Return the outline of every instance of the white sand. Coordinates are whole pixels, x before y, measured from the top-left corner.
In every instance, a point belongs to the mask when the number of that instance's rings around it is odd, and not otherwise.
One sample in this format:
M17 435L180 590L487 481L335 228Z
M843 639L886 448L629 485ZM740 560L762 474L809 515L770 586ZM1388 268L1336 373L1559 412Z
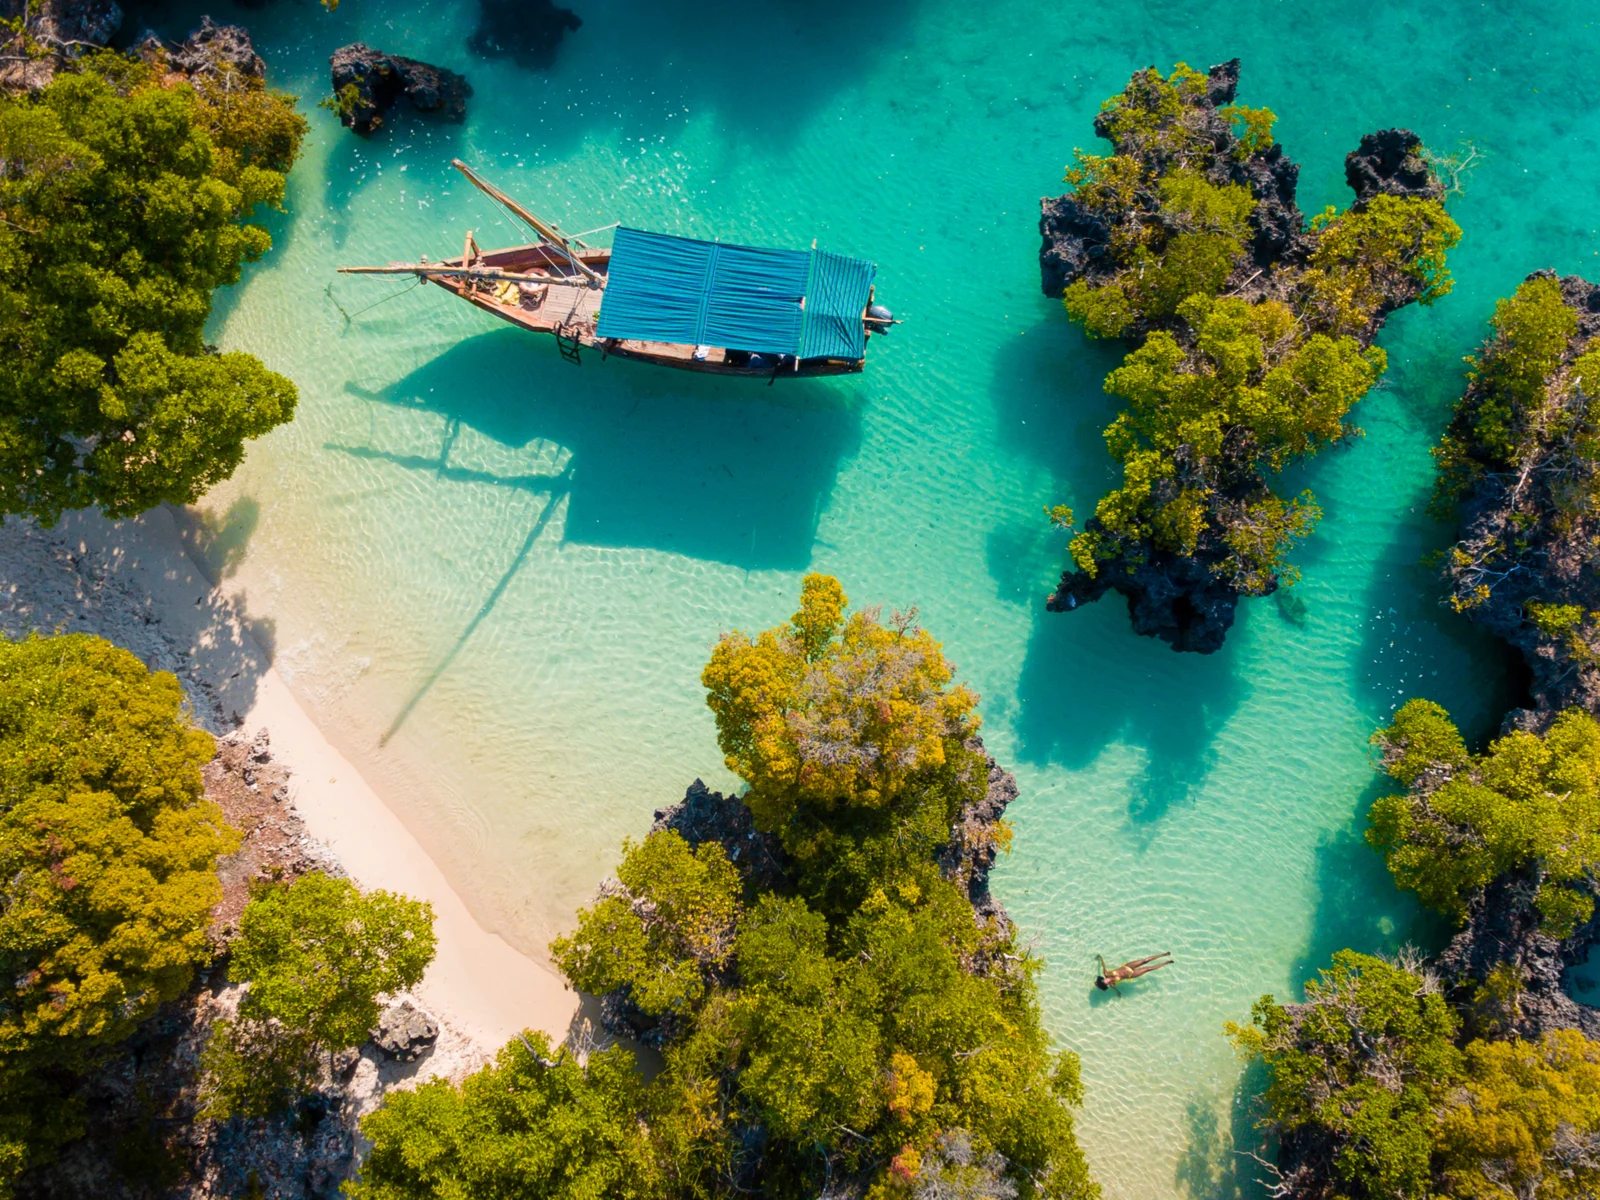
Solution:
M468 1036L482 1053L491 1053L521 1029L542 1029L558 1044L568 1034L579 1000L549 968L531 959L479 924L420 843L309 718L249 631L249 614L207 579L186 552L172 511L158 508L131 521L111 522L92 512L70 515L48 534L11 522L0 528L0 630L57 629L98 633L131 649L153 667L174 670L188 687L199 721L215 730L241 718L246 734L267 727L274 759L291 769L290 796L311 835L329 847L360 886L401 892L433 904L438 953L415 994L442 1022Z

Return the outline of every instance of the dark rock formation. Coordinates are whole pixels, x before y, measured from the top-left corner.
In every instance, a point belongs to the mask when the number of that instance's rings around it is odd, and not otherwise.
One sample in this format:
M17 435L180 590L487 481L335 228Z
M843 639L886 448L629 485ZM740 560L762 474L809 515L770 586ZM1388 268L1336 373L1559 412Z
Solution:
M1380 194L1439 201L1444 195L1444 185L1430 168L1423 155L1423 145L1419 136L1409 130L1395 128L1364 135L1358 149L1346 155L1346 182L1355 191L1358 204L1364 204Z
M697 778L678 804L655 812L651 832L677 831L692 848L707 842L720 842L729 859L739 871L751 893L782 888L787 875L788 860L776 837L755 829L750 811L740 798L712 791Z
M403 96L418 112L443 114L447 119L458 121L464 119L466 98L473 93L466 79L455 72L402 56L386 54L358 42L339 48L330 58L332 84L342 123L359 134L368 134L382 125L386 114Z
M146 31L134 48L134 52L151 64L172 73L181 74L191 78L214 77L233 71L255 80L265 79L265 63L255 51L248 31L240 26L214 24L210 16L203 16L201 26L190 33L183 42L175 45L166 42L152 31Z
M1040 230L1043 240L1040 256L1042 290L1046 296L1058 300L1075 279L1095 276L1097 261L1104 256L1110 240L1110 229L1102 218L1083 209L1070 193L1053 199L1041 199Z
M1497 878L1473 903L1468 922L1436 960L1436 968L1451 997L1469 1016L1469 1036L1500 1038L1514 1036L1533 1041L1556 1029L1578 1029L1591 1039L1600 1038L1600 1010L1574 1000L1563 987L1568 968L1585 960L1590 947L1600 936L1600 921L1592 921L1563 942L1542 931L1535 901L1539 886L1529 871ZM1492 971L1503 966L1510 966L1521 980L1521 990L1508 1012L1484 1012L1476 996Z
M1600 487L1600 471L1572 437L1547 438L1543 422L1523 420L1520 414L1512 424L1518 438L1518 470L1492 469L1482 473L1459 500L1456 550L1466 557L1447 556L1445 570L1455 604L1471 619L1521 652L1532 673L1533 712L1512 712L1507 725L1542 732L1558 712L1574 705L1600 717L1600 658L1593 653L1594 634L1587 621L1579 631L1581 641L1543 631L1529 618L1528 601L1575 606L1589 614L1600 611L1600 574L1592 565L1592 547L1600 532L1600 520L1586 510L1558 519L1553 491ZM1575 275L1559 279L1563 302L1575 313L1577 328L1563 356L1568 363L1600 335L1600 288ZM1590 430L1600 424L1600 410L1591 410L1592 400L1575 392L1569 403ZM1484 395L1482 378L1470 384L1462 408L1505 401ZM1459 416L1451 428L1452 435L1471 438ZM1554 271L1535 271L1527 279L1558 279ZM1481 352L1484 357L1494 353L1493 340ZM1487 586L1487 596L1480 599L1479 585Z
M417 1008L407 999L386 1008L379 1018L377 1026L368 1032L375 1047L389 1060L412 1063L431 1049L439 1036L439 1027L431 1015Z
M0 19L23 22L19 30L0 39L0 92L33 91L48 85L62 66L89 50L106 46L122 25L123 11L113 0L0 0Z
M487 57L510 57L522 67L544 68L553 63L556 52L566 33L580 29L582 21L572 10L558 6L551 0L480 0L478 24L468 43L473 51Z
M1238 594L1212 572L1210 561L1199 555L1187 558L1164 552L1155 552L1148 562L1133 566L1127 573L1103 569L1094 578L1078 572L1064 572L1059 586L1046 602L1047 611L1066 612L1101 598L1108 590L1116 589L1126 597L1133 629L1138 635L1158 637L1178 650L1209 654L1221 648L1235 618Z

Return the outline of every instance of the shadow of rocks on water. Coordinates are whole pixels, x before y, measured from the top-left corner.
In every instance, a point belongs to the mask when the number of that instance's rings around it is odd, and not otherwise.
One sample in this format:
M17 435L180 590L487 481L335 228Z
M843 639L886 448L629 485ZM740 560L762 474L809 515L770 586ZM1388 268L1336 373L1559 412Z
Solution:
M1365 843L1366 815L1374 801L1390 791L1394 781L1375 772L1369 785L1362 791L1349 824L1329 835L1317 848L1314 872L1317 896L1305 946L1289 968L1297 998L1304 983L1330 964L1333 955L1344 948L1367 954L1392 955L1409 943L1428 953L1436 952L1451 936L1447 923L1422 908L1410 893L1396 889L1382 855Z
M479 0L478 24L467 42L472 51L484 57L509 57L523 68L542 69L551 66L564 36L583 27L583 20L572 9L559 6L551 0Z
M746 380L722 380L589 355L577 369L561 361L548 340L514 330L490 332L460 344L397 383L373 392L349 383L346 390L380 404L435 412L442 418L438 456L394 452L381 444L336 444L334 449L434 475L443 482L481 482L538 491L565 491L564 542L590 545L646 548L753 569L801 569L810 563L819 514L826 504L841 463L859 444L859 416L850 405L850 385L796 379L775 387ZM506 447L525 448L546 442L563 465L556 475L523 475L479 467L452 445L452 429L466 428Z
M1174 1175L1178 1188L1192 1200L1266 1200L1269 1192L1261 1177L1265 1173L1249 1155L1253 1152L1270 1161L1255 1125L1259 1099L1268 1082L1266 1069L1257 1061L1248 1065L1227 1104L1228 1126L1223 1125L1220 1098L1203 1092L1192 1095L1185 1108L1185 1143Z
M1017 724L1020 759L1033 763L1053 763L1074 769L1088 765L1111 743L1123 742L1144 752L1144 766L1130 786L1129 819L1136 825L1153 824L1202 785L1215 760L1214 738L1243 698L1230 643L1211 656L1175 654L1166 644L1131 633L1124 604L1115 601L1063 616L1045 612L1040 602L1018 686L1020 709Z

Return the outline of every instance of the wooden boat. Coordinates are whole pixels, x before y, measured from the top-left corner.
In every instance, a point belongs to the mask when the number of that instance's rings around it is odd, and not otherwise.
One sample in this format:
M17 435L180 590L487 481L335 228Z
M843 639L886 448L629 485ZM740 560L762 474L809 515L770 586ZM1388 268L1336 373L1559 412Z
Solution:
M578 364L583 349L703 373L771 378L847 374L864 370L866 340L897 323L888 310L874 303L874 264L812 248L808 251L777 250L703 241L617 226L612 249L594 248L535 215L456 159L452 164L482 191L531 228L538 241L484 252L468 232L459 258L339 269L343 274L414 275L522 329L552 335L563 358Z

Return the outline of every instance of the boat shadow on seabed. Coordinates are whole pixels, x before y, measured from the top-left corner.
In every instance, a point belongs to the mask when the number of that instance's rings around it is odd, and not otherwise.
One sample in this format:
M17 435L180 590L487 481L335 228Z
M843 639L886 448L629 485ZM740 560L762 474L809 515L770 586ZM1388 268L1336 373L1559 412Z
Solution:
M506 487L545 498L506 568L452 648L403 706L384 738L393 734L495 607L542 539L593 546L645 548L743 568L799 570L810 563L820 513L825 507L841 462L853 454L860 440L859 416L849 402L850 384L793 380L776 403L770 390L748 381L663 373L628 362L586 363L580 376L545 342L508 329L471 338L391 386L373 390L347 383L346 391L372 402L372 421L366 443L328 442L326 449L433 477L438 483ZM416 411L436 415L436 424L419 432Z

